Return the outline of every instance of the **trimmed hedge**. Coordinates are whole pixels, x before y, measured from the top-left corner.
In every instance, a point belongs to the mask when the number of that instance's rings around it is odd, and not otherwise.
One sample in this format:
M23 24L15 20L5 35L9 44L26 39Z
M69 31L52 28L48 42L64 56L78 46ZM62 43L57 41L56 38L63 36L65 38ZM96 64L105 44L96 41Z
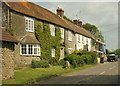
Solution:
M31 67L34 68L48 68L49 67L49 63L45 61L36 61L32 60Z

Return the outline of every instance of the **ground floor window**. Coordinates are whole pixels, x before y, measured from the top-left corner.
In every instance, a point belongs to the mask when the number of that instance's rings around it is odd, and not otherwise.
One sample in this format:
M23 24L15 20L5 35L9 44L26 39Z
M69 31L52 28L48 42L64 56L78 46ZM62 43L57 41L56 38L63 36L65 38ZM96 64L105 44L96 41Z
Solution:
M72 53L72 48L68 48L69 55L70 54Z
M51 52L53 58L54 56L55 58L55 48L52 48L52 54Z
M21 44L21 55L29 55L40 56L40 45L36 44Z

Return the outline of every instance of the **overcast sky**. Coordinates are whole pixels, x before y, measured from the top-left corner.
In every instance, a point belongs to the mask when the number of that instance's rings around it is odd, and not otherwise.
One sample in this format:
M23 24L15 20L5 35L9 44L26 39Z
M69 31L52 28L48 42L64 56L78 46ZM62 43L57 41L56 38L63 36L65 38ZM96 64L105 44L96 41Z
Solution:
M100 31L102 31L103 36L104 36L106 44L106 47L110 50L114 50L118 48L118 3L116 2L33 2L55 13L56 15L56 10L59 6L60 7L64 10L64 15L73 20L74 19L78 18L79 19L84 22L83 23L83 24L88 23L92 24L98 27Z

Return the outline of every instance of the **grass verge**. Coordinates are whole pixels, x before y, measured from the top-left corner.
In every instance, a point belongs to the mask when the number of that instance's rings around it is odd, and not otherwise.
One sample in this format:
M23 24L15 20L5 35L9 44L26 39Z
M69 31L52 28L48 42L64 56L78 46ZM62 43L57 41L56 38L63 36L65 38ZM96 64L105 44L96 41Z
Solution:
M96 66L98 64L94 64L90 65L84 65L86 66L76 68L64 69L60 66L53 66L49 68L21 68L15 69L14 73L15 75L14 74L14 79L11 79L3 81L2 84L33 84L42 80L44 80L54 77L58 76L72 72L73 72L86 69L92 67Z

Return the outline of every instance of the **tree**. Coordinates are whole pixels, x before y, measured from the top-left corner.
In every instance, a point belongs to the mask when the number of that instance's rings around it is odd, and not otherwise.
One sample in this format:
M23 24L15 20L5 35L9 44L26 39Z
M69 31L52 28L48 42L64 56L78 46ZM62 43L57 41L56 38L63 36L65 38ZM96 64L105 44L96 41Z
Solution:
M84 24L83 23L82 27L91 32L96 38L97 39L101 39L102 42L104 42L104 37L102 36L102 32L94 25L92 25L88 23Z
M118 54L118 58L120 58L120 49L116 49L114 52L116 53L114 54Z

